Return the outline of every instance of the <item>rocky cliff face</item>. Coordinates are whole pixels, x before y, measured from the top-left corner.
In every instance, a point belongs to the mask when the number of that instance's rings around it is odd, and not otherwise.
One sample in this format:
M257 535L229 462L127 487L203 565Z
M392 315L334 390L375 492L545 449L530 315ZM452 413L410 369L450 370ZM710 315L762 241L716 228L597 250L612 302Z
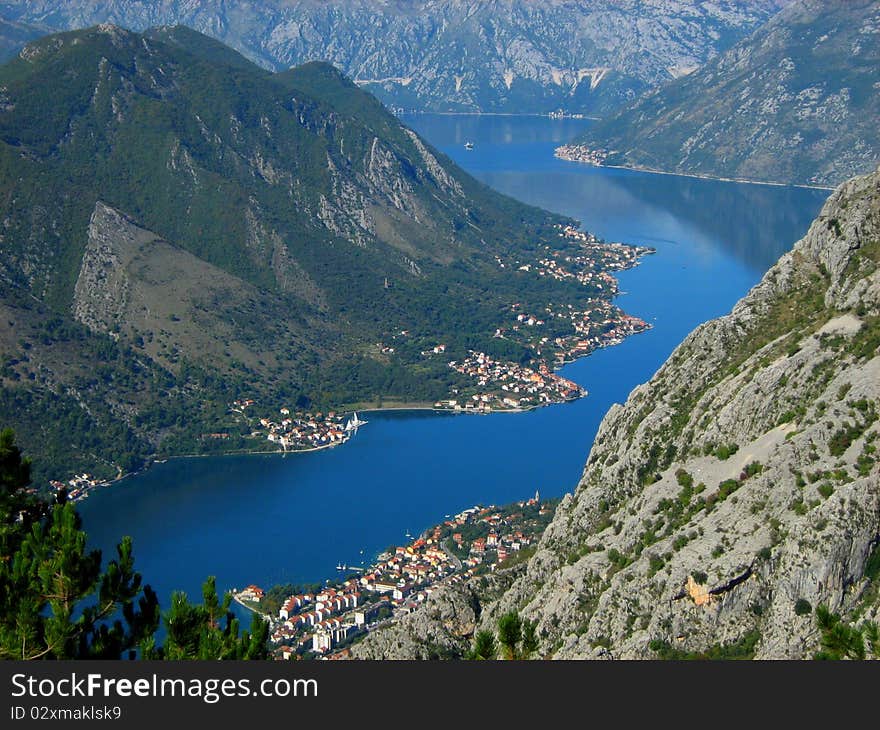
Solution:
M75 1L6 2L0 12L9 19L44 23L61 31L109 21L137 30L164 24L184 24L224 41L266 67L277 70L310 60L329 60L391 106L435 110L545 112L558 108L599 113L667 80L688 73L756 27L785 4L785 0L727 0L693 3L668 0L575 3L558 1L537 3L526 0L353 1L271 0L254 13L249 3L223 0L146 3L139 0Z
M725 647L763 658L804 658L817 646L815 620L805 608L824 604L845 615L877 615L877 591L865 567L880 542L880 467L876 461L877 413L880 388L880 171L846 182L831 197L807 234L728 315L700 326L676 350L650 382L636 388L624 405L612 407L601 425L578 488L560 506L524 576L482 615L486 626L511 607L538 621L544 655L559 658L652 658L663 648L690 652Z
M132 341L140 337L144 354L163 367L173 370L175 349L183 342L192 355L219 363L227 350L255 372L265 376L279 364L279 356L256 346L248 331L258 329L277 341L291 342L309 336L284 317L288 304L284 296L263 291L163 240L155 234L138 226L128 217L99 200L90 219L88 235L71 307L74 318L94 332L106 334L118 341Z
M478 611L475 630L495 628L499 616L511 609L538 623L542 657L563 659L600 658L642 659L696 654L766 658L807 658L817 650L818 636L813 609L822 604L849 620L876 619L880 607L877 570L880 541L880 464L877 459L880 359L880 170L847 182L832 195L807 234L728 315L702 325L690 334L649 382L635 388L624 405L614 405L603 420L577 490L563 500L524 571L470 580ZM450 613L448 594L441 593L432 612L411 615L401 625L368 637L358 655L412 658L424 655L424 645L466 648L465 640L442 617Z
M872 0L856 0L841 3L822 0L798 0L742 41L685 78L670 83L587 131L582 144L606 156L607 164L786 183L836 185L852 175L870 172L880 158L880 139L875 121L880 113L880 4Z
M416 659L421 660L458 658L466 653L480 616L480 601L472 586L466 584L461 586L450 586L439 590L430 597L424 606L400 620L369 634L366 639L352 647L352 656L357 659Z

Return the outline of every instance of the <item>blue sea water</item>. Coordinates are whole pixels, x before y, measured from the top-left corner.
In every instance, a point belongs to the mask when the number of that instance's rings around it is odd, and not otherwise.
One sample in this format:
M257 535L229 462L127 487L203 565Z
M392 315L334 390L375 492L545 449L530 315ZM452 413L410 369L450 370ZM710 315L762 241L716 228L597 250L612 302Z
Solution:
M521 414L458 416L425 412L368 413L368 424L344 447L289 456L263 455L175 459L93 494L79 507L92 545L111 555L120 535L132 535L137 566L167 608L171 591L178 588L196 597L206 575L216 575L219 589L280 582L320 581L334 576L337 563L369 562L378 552L472 504L505 503L533 496L560 496L576 485L600 420L612 403L624 401L634 386L650 378L674 348L697 324L726 312L805 231L827 195L825 191L735 183L598 168L554 159L553 148L573 138L589 121L527 117L420 115L403 119L436 147L488 185L522 200L581 220L585 228L609 240L652 245L658 250L635 269L621 274L621 308L652 323L654 329L564 367L563 374L589 389L588 398Z

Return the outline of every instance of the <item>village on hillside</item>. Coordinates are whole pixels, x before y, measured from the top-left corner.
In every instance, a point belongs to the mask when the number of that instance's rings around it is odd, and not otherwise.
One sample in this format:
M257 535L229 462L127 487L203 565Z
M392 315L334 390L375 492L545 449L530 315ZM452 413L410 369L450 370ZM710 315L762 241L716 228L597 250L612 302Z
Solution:
M474 379L481 392L462 399L453 398L435 403L434 407L439 410L465 411L470 410L485 412L492 410L519 410L578 398L586 395L586 391L574 382L552 373L546 365L540 365L537 370L510 362L499 362L482 352L471 351L463 361L449 361L449 367Z
M350 655L349 646L365 635L419 608L439 586L450 584L524 560L532 553L536 542L552 518L558 500L542 500L537 492L533 498L504 507L474 506L446 519L407 544L391 547L379 555L371 566L359 569L343 565L337 566L346 578L309 590L296 590L288 594L276 587L266 591L254 584L234 593L235 601L263 615L269 623L274 658L283 660L305 658L344 659Z
M366 421L361 420L356 413L349 417L331 410L326 413L318 412L294 411L286 407L281 407L276 418L265 416L258 418L259 427L250 434L254 437L265 437L267 441L279 447L284 451L293 451L314 450L338 445L348 440ZM255 405L255 401L251 399L238 399L230 407L231 412L246 416L247 410Z

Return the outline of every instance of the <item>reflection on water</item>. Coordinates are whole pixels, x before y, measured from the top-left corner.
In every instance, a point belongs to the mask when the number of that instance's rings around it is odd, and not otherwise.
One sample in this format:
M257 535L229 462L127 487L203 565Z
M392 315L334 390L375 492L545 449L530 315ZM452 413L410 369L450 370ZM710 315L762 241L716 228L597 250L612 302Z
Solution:
M787 187L744 184L594 167L554 159L553 147L571 140L591 123L587 120L553 120L524 117L412 115L403 120L482 181L514 197L580 219L586 228L610 239L647 242L676 240L683 236L722 246L752 271L762 273L793 245L792 231L803 232L827 195L826 191ZM481 140L472 151L464 150L464 141ZM645 214L633 215L641 207Z
M514 117L475 115L468 116L423 114L419 115L404 115L401 120L417 131L435 147L448 155L469 172L482 179L484 173L497 172L529 173L552 170L566 170L552 154L556 147L569 141L587 127L588 121L567 119L555 120L539 117ZM473 144L472 150L464 147L469 141Z
M437 148L444 148L455 145L462 146L467 142L479 143L475 149L482 145L519 145L525 147L540 143L565 144L583 132L591 122L583 119L559 119L551 120L546 117L532 116L516 116L481 114L466 115L456 114L405 114L400 118L403 122L417 131Z

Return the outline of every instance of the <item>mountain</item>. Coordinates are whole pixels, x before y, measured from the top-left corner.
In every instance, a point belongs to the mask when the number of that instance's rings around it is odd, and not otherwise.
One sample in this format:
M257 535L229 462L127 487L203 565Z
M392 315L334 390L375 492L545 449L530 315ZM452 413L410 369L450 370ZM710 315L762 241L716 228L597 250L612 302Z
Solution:
M880 5L874 1L826 2L822 0L797 0L743 40L689 76L670 83L649 94L627 108L590 128L574 147L559 149L560 157L583 158L592 149L605 164L692 174L796 184L834 185L855 174L871 171L880 157L880 136L876 122L880 114Z
M314 412L375 403L434 403L456 392L469 399L479 389L476 379L448 365L476 351L514 366L548 367L566 354L564 340L600 339L622 320L605 277L610 255L617 268L631 266L643 251L583 244L560 230L573 221L513 201L471 178L330 65L314 62L276 74L262 69L218 41L181 26L136 33L104 25L41 38L0 69L0 208L3 255L0 261L0 420L37 448L38 465L60 477L74 469L110 477L137 467L147 456L266 448L259 421L228 409L236 399L257 400L259 415L270 418L282 407ZM541 258L575 254L583 269L544 276L534 267ZM550 312L549 306L566 310L536 329L518 327L522 312Z
M273 0L259 3L259 13L245 0L150 2L142 0L19 0L0 4L0 14L10 20L42 23L61 31L110 22L138 31L154 26L183 24L219 39L265 67L276 71L311 60L328 60L391 106L436 111L545 112L561 108L573 112L602 113L669 79L690 72L772 16L788 0L727 0L693 3L676 0L592 0L588 2L511 0Z
M625 404L612 406L600 426L579 485L561 503L528 563L439 592L424 608L387 630L370 636L354 650L357 656L421 657L427 654L462 655L476 630L495 628L498 617L511 609L537 624L541 656L557 658L810 658L820 649L815 608L825 606L849 628L880 618L880 462L877 455L880 358L880 171L850 180L835 190L806 234L727 315L704 324L689 335L648 383L635 387Z

